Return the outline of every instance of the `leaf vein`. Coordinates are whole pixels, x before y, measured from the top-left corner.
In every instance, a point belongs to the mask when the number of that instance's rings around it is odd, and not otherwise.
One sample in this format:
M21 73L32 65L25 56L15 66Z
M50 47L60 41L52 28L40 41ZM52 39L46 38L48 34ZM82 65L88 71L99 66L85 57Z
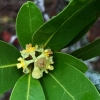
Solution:
M89 50L83 52L76 56L78 57L86 53L95 48L99 46L100 44L99 44L95 46L94 47L89 49Z
M48 39L44 45L45 47L47 45L49 41L50 41L57 31L59 31L60 28L68 21L78 12L87 5L91 2L91 1L92 0L88 1L86 5L84 5L78 10L74 13L63 23L61 25L50 37L49 39L48 37Z
M30 80L31 82L30 78L30 74L28 78L28 83L27 94L27 99L26 100L30 99L29 98L29 94L30 86Z
M31 20L32 20L30 12L30 6L28 2L29 8L29 13L30 25L30 29L31 35L33 31L31 26L32 26Z
M12 64L8 65L4 65L0 66L0 68L4 68L13 67L17 65L15 64Z
M74 100L75 100L73 96L69 93L61 83L50 73L48 74L58 83L69 96Z

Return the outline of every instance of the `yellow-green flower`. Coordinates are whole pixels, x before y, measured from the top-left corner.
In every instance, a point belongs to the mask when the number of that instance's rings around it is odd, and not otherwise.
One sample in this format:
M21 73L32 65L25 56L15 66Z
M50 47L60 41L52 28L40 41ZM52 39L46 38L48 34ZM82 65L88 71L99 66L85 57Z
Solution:
M46 49L44 50L43 46L39 46L37 45L34 47L32 47L32 44L28 44L30 45L26 45L26 49L21 51L21 53L22 57L21 57L17 60L21 62L17 64L17 68L20 69L18 68L23 68L23 72L26 73L32 72L32 77L36 79L38 79L42 77L43 76L43 72L48 73L48 70L52 70L55 68L51 65L55 62L53 62L53 57L51 55L54 53L50 50L52 49ZM30 70L31 68L31 72Z
M43 76L43 72L48 73L48 70L53 70L54 68L51 64L55 63L53 61L53 57L49 55L52 54L53 54L50 49L46 49L48 50L43 51L41 55L36 58L34 62L34 68L32 73L32 77L38 79ZM38 71L35 71L36 68ZM50 57L49 58L49 56L50 56Z
M29 73L29 70L28 65L32 63L33 61L34 60L27 61L20 57L21 58L17 58L19 59L17 60L21 62L17 64L17 68L20 69L18 68L23 68L23 72L25 73Z
M30 45L26 45L26 50L24 50L20 51L23 58L25 58L29 57L30 54L33 58L34 60L35 56L35 50L36 50L38 46L37 45L34 47L32 47L32 44L28 44Z
M48 57L52 54L54 53L50 50L52 49L47 49L43 51L45 52L44 53L46 57Z

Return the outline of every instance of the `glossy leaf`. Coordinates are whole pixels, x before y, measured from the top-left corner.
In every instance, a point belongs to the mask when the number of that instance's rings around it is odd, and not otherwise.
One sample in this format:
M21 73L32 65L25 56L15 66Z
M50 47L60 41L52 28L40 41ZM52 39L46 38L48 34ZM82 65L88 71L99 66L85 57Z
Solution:
M11 95L10 100L45 100L45 97L41 86L38 80L33 79L30 74L28 74L23 76L22 76L18 81L15 86L13 90Z
M21 45L24 47L26 46L26 44L32 43L32 36L37 29L43 24L43 20L41 12L39 10L33 2L27 1L29 2L24 3L20 9L18 14L17 17L16 24L16 28L18 39Z
M53 49L54 50L60 50L62 48L75 38L75 36L76 36L88 25L95 19L97 18L98 13L100 13L100 1L98 0L71 0L71 1L67 7L57 16L53 18L48 22L46 23L37 30L33 36L33 45L38 44L44 44L45 47L49 47Z
M73 45L75 43L83 37L88 31L96 21L98 17L97 15L96 19L95 19L90 23L79 33L78 32L78 36L77 34L74 39L65 46L67 47Z
M21 75L20 70L18 70L16 66L18 57L20 57L20 54L18 50L12 46L4 42L0 41L0 94L1 94L12 88L13 88L14 85Z
M54 66L55 67L54 71L51 72L47 75L41 79L41 83L43 87L45 95L46 95L46 99L49 100L100 100L100 96L98 92L91 82L85 77L83 73L82 73L77 69L73 66L69 64L63 62L57 61Z
M68 54L61 53L59 52L55 52L54 55L54 62L55 60L59 61L66 62L66 63L71 65L83 72L86 72L88 69L88 67L80 60Z
M83 60L87 60L100 55L100 38L91 43L73 52L70 54L78 58Z

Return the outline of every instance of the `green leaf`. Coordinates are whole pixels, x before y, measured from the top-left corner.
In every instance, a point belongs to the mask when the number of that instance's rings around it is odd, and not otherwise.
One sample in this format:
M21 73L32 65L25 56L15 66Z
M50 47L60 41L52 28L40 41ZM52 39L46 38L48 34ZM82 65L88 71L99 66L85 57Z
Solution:
M37 30L33 36L33 45L38 44L44 44L45 47L49 47L53 49L54 50L60 50L62 48L75 38L75 36L76 36L88 25L94 20L98 17L97 16L100 12L100 1L98 0L71 0L71 1L67 7L58 15L50 20L50 21L46 23Z
M40 11L33 2L28 1L28 2L23 4L19 11L18 16L17 14L16 24L16 28L18 39L21 45L24 47L26 46L26 44L32 43L32 36L37 29L43 24L43 19L42 15Z
M72 55L78 58L83 60L87 60L100 55L100 38L96 40L91 43L90 43L87 45L71 53L71 55Z
M21 75L20 70L18 70L16 66L18 57L20 57L20 54L18 50L12 46L4 42L0 41L0 94L1 94L12 88L13 88L14 85Z
M19 79L14 88L11 95L10 100L45 100L45 97L41 86L38 80L33 79L30 74L27 74L23 76Z
M95 19L90 23L77 35L75 37L72 41L68 43L66 47L73 45L75 43L85 35L91 27L95 22L97 20L98 16L97 15L96 19Z
M54 61L57 61L55 60L65 62L75 67L80 70L80 71L85 72L88 70L88 67L80 60L68 54L61 53L59 52L55 52L54 55Z
M100 100L100 96L98 92L91 82L85 77L83 73L82 73L77 69L73 66L63 62L57 61L54 66L55 69L47 75L41 79L41 83L43 87L45 95L47 100Z

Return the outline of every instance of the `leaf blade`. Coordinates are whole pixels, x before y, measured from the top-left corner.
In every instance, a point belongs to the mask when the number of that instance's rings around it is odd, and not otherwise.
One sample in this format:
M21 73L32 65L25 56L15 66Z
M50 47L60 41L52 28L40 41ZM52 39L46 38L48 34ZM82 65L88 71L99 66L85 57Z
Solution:
M19 69L18 71L16 66L18 57L20 57L20 54L18 50L12 46L2 41L0 41L0 81L1 79L0 86L0 94L4 93L5 92L13 87L15 83L19 78L22 74L20 71Z
M92 26L96 21L99 17L98 16L90 23L77 35L75 37L72 41L67 44L67 47L73 45L75 43L85 35Z
M99 100L100 98L100 96L96 89L90 81L78 70L74 67L70 65L63 62L57 61L55 65L55 70L49 73L49 75L47 75L41 79L41 83L43 87L45 95L46 95L47 100ZM85 82L85 86L84 88L84 84Z
M43 44L45 47L49 47L54 50L59 50L65 46L67 44L74 39L76 35L80 33L84 27L85 27L95 19L97 18L96 14L100 12L100 8L99 6L100 2L98 1L91 0L87 1L85 0L84 2L79 0L75 1L73 0L66 9L54 18L50 20L50 21L46 23L37 30L33 36L33 45L39 44L39 45ZM91 11L92 13L89 12Z
M58 52L54 52L54 63L56 60L59 61L65 62L73 66L78 69L82 72L84 73L85 72L88 70L88 67L80 60L68 54L66 54Z
M91 43L90 43L87 45L71 53L71 55L75 56L76 57L83 60L87 60L100 55L100 49L99 51L100 45L100 38L96 40Z
M41 86L38 80L33 79L30 74L29 74L22 76L18 81L15 86L11 95L10 100L40 100L41 97L41 100L45 100L45 97ZM19 91L21 91L21 94L19 95ZM17 96L18 94L19 96Z
M20 9L18 15L17 14L16 24L16 28L18 39L20 43L22 46L23 47L25 48L26 44L32 43L32 36L37 29L43 24L43 19L42 15L40 11L33 2L27 1L29 2L24 3Z

